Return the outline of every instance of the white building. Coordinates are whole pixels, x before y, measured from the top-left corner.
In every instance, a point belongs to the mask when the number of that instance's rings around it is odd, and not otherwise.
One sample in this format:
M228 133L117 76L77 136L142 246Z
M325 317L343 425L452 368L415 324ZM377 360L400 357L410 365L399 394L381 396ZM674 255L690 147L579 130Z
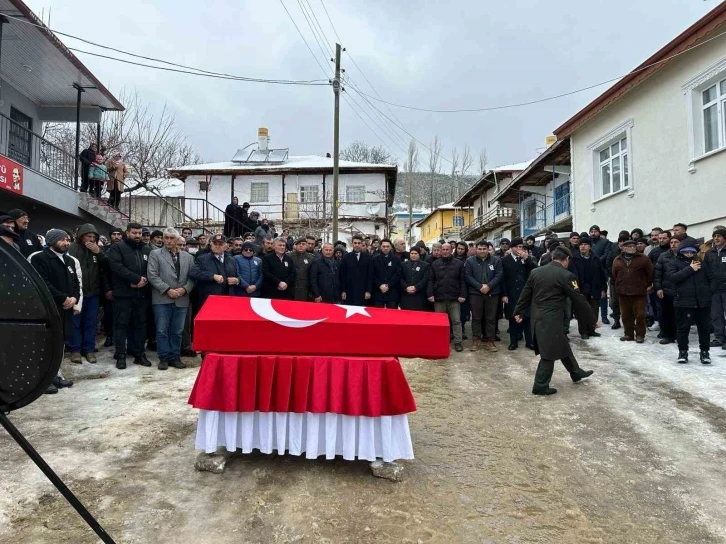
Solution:
M290 228L293 233L315 233L328 240L332 234L333 158L318 156L290 156L287 149L268 149L266 135L261 137L257 148L253 150L239 150L231 161L215 163L184 166L170 170L170 175L185 181L184 193L188 214L198 220L208 220L223 211L236 195L240 204L250 202L250 211L258 211L261 217L274 221L278 232L284 227ZM352 235L358 233L383 236L388 236L388 207L393 204L398 169L396 165L357 163L340 160L339 165L339 239L349 242ZM206 209L206 217L195 217L202 213ZM194 204L200 200L204 203L201 207Z
M670 229L676 221L689 224L689 235L710 238L714 225L726 223L726 208L723 203L726 164L726 36L718 36L726 31L726 1L682 33L555 131L558 141L570 140L573 192L573 220L576 231L587 231L593 223L613 233L638 227L648 230L656 226Z

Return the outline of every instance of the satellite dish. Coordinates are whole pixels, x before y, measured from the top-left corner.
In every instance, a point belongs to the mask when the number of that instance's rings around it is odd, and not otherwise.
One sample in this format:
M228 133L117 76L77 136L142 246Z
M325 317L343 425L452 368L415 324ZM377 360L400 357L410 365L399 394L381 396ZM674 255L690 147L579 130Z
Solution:
M43 394L57 374L63 356L64 334L62 322L54 301L47 287L35 270L17 250L5 243L0 243L0 290L3 294L3 303L0 307L0 411L8 412L30 404Z
M369 204L366 209L368 214L371 215L377 215L380 209L380 205L381 204L378 203L374 204Z

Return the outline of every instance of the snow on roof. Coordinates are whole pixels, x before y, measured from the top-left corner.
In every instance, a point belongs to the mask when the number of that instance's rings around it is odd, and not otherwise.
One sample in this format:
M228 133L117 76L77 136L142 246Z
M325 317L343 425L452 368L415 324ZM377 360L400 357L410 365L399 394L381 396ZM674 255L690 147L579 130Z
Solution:
M307 156L289 156L285 162L281 163L250 163L244 164L229 161L214 163L200 164L184 166L168 169L173 172L198 171L202 170L207 171L221 170L219 171L236 170L242 171L247 170L279 170L302 169L322 169L333 168L333 158L314 155ZM371 163L355 162L339 160L339 168L367 168L396 169L396 165L375 164Z
M532 159L524 162L507 165L492 168L490 171L493 172L518 171L523 171L532 163L534 159Z
M184 181L174 178L161 178L147 182L147 188L143 188L133 192L133 196L148 196L150 197L159 196L159 194L164 197L184 197Z

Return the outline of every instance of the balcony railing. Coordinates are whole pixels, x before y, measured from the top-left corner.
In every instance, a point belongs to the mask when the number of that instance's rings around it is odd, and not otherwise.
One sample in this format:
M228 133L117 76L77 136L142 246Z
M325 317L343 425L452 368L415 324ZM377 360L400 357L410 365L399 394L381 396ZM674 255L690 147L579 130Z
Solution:
M472 224L462 229L461 235L463 239L468 239L473 235L478 235L482 234L484 230L489 229L502 224L516 222L518 218L518 211L512 208L501 206L497 206L476 218Z
M529 235L552 226L571 217L570 198L569 193L548 205L544 205L541 201L531 201L524 203L524 207L522 221L522 230L525 235ZM529 213L527 206L536 207L536 211ZM535 204L530 203L535 202Z
M75 169L75 157L4 115L0 113L0 152L12 160L53 180L74 189L78 186L74 181Z

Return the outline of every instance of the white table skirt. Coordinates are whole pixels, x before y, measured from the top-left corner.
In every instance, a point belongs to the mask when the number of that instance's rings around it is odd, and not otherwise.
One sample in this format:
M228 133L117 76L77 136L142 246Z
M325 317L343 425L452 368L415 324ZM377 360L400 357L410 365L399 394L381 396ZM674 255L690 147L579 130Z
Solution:
M307 459L315 459L323 454L329 460L340 454L347 460L361 459L371 461L381 458L386 462L402 459L414 459L413 451L407 415L373 417L351 416L329 413L324 414L275 412L224 412L200 410L196 439L196 449L211 453L216 452L221 445L231 452L241 449L244 454L256 449L268 454L274 451L296 455L305 454Z

